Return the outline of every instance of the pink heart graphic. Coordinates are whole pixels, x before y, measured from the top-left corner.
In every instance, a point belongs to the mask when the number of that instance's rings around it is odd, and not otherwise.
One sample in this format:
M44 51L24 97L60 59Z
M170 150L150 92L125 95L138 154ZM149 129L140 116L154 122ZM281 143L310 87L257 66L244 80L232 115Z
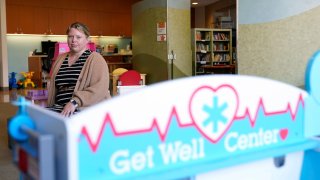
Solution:
M283 141L284 140L287 138L288 133L288 129L281 129L279 135L280 133L280 137Z
M193 93L190 99L189 104L189 113L192 120L199 132L206 138L214 143L218 142L223 135L227 132L233 121L239 106L239 100L238 95L235 89L230 85L225 84L215 88L208 86L202 86L196 89Z

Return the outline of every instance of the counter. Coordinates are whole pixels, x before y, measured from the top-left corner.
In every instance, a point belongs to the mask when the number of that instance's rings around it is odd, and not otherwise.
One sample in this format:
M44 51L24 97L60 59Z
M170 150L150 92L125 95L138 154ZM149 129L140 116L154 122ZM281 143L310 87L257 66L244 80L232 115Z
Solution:
M132 54L112 54L102 53L102 55L107 63L109 68L109 72L112 73L113 71L114 70L118 68L132 69L132 64L131 62Z

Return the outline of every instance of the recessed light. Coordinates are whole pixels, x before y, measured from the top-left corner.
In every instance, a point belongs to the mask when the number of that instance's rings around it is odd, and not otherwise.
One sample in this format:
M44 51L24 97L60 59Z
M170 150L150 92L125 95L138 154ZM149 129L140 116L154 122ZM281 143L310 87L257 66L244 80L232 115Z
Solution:
M192 2L193 5L197 5L199 3L197 2Z

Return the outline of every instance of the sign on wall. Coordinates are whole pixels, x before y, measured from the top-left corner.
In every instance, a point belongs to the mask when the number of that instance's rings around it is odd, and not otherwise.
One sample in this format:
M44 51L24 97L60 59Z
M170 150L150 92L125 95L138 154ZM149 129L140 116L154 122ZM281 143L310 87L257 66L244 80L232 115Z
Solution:
M166 41L166 22L158 22L157 25L157 41Z

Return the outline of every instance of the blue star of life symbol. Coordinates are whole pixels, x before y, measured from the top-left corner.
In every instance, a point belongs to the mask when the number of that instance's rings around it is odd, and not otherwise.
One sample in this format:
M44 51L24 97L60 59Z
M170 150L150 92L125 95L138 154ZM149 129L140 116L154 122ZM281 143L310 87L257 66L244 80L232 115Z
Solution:
M228 107L228 105L225 101L222 105L218 106L219 98L216 96L214 96L212 100L212 106L208 106L206 103L203 107L203 111L205 111L208 115L208 116L203 122L203 126L207 127L208 126L211 124L213 125L213 131L214 133L218 131L218 122L227 123L227 119L223 114L224 110Z

